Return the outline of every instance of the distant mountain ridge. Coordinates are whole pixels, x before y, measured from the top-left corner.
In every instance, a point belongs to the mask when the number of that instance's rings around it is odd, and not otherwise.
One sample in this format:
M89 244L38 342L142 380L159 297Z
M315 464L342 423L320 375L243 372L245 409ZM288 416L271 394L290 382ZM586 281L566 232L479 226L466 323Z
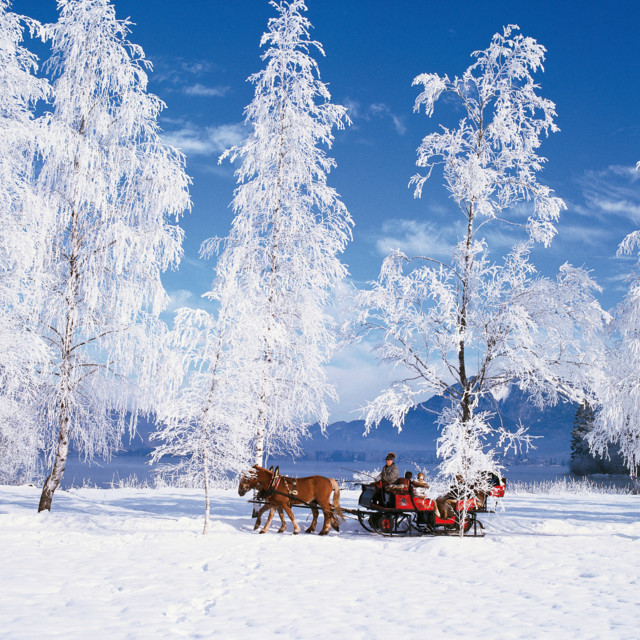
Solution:
M304 459L317 460L356 461L380 461L388 451L392 450L401 458L430 463L436 461L436 445L440 430L436 423L436 412L441 410L445 402L444 398L435 396L426 402L409 410L400 433L388 420L383 420L377 428L372 428L367 436L363 436L365 429L364 420L342 421L328 425L325 437L316 424L311 428L312 438L303 442ZM538 462L567 463L570 456L570 437L573 421L578 405L574 403L559 403L555 406L541 410L535 407L520 390L513 390L511 394L497 405L506 428L514 429L520 420L529 430L529 434L539 437L534 441L536 449L519 456L510 455L507 459L531 463ZM481 410L496 411L488 403Z
M436 444L439 434L435 413L442 409L445 402L443 398L434 396L422 405L415 407L408 412L402 429L399 433L388 420L384 420L365 437L364 420L341 421L330 424L323 435L317 423L310 428L311 437L302 442L303 453L300 459L307 460L380 462L388 451L393 451L402 459L428 463L436 462ZM536 449L523 456L510 456L508 460L523 462L568 463L570 455L570 444L572 424L577 408L576 403L561 403L541 411L530 402L522 392L514 389L509 396L498 404L504 425L511 430L521 420L532 436L542 436L534 441ZM141 418L138 425L138 432L131 441L127 435L123 438L121 455L147 455L156 443L149 438L155 429L154 422ZM495 410L488 403L481 410ZM278 456L274 460L291 458Z

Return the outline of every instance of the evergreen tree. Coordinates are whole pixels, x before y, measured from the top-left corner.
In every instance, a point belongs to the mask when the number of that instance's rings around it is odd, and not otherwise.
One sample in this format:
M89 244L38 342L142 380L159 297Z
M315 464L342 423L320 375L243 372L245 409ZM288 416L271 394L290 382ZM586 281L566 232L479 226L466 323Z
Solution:
M603 473L603 468L602 461L595 458L591 453L587 437L589 433L593 430L595 423L595 413L591 405L586 401L581 403L576 412L571 433L571 456L569 465L571 472L577 475L588 475L594 473Z
M580 406L576 412L572 430L570 470L577 475L587 475L599 473L604 474L622 474L629 473L623 452L617 443L610 443L605 451L600 452L591 446L591 441L596 433L600 422L599 411L595 411L586 400Z

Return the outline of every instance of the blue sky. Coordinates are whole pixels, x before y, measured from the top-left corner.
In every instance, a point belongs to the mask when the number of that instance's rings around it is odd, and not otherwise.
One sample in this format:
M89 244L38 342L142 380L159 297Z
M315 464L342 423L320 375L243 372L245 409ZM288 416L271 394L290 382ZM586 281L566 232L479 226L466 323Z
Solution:
M376 278L382 260L391 246L413 253L444 251L456 238L454 205L447 197L440 175L434 174L417 201L408 187L421 138L452 114L445 104L438 104L433 119L412 112L418 89L410 84L420 72L459 75L471 64L470 52L488 47L492 35L511 23L546 47L545 72L537 75L541 95L556 102L560 131L544 141L540 153L549 159L539 178L569 205L558 226L559 233L549 249L536 249L534 259L541 272L551 276L564 261L589 268L603 289L601 301L606 309L614 305L624 292L624 279L636 262L630 258L615 258L617 246L628 232L640 227L640 175L632 171L640 156L640 4L636 0L612 1L482 0L453 2L420 0L306 0L314 37L323 44L327 57L318 59L323 81L328 83L334 102L348 106L354 125L337 134L332 154L339 165L330 178L355 220L354 239L343 257L357 286ZM186 232L185 255L181 268L163 279L175 305L198 306L211 281L213 264L198 259L199 244L209 236L224 235L229 230L234 183L233 166L216 162L223 149L241 139L243 111L252 98L252 86L245 78L262 68L258 43L274 11L265 0L114 0L118 17L132 19L131 41L141 45L154 66L149 88L168 104L160 122L167 138L187 154L187 170L193 179L193 210L181 222ZM340 354L330 372L343 399L333 418L343 418L383 386L387 374L375 367L362 346ZM13 9L44 21L55 20L55 0L14 0ZM492 237L497 256L513 237Z

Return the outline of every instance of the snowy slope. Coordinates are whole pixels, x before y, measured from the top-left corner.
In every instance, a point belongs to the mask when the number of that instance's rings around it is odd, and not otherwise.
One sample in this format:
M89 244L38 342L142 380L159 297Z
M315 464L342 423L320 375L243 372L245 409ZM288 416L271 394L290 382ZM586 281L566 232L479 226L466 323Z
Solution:
M357 639L415 637L444 638L489 638L636 639L640 606L637 595L640 582L640 497L613 495L512 495L505 498L506 512L483 516L488 534L482 539L435 538L387 539L364 533L353 520L346 523L339 534L294 536L290 533L259 535L251 531L250 506L233 491L216 491L211 534L201 536L203 496L196 490L78 490L56 493L53 512L37 515L38 488L0 486L0 575L3 593L0 603L0 635L7 640L99 639L252 638L342 638ZM343 504L354 507L357 494L343 491Z

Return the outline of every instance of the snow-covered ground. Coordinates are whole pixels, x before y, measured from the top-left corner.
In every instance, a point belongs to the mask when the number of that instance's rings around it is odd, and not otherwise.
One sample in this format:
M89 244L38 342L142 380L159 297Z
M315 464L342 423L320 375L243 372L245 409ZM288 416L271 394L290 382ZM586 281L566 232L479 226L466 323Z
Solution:
M56 492L52 513L36 514L39 488L2 486L0 490L0 637L7 640L76 639L274 638L486 638L637 639L640 604L640 495L507 495L502 513L484 515L486 538L384 538L363 532L353 519L328 536L279 534L258 535L251 530L250 505L233 490L217 490L211 532L203 537L203 497L200 491L184 489L79 489ZM343 491L342 505L355 506L358 492ZM298 509L302 521L307 513Z

